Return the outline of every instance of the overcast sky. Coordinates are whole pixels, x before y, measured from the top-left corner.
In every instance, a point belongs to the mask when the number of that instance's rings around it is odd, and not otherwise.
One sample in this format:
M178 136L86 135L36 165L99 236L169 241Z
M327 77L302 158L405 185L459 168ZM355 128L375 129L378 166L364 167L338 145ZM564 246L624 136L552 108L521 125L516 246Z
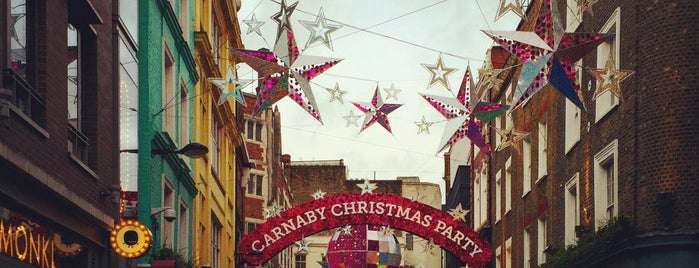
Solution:
M398 176L419 176L421 181L439 184L444 196L443 167L443 152L436 154L446 122L442 115L429 105L418 93L447 96L455 96L468 64L475 76L482 64L487 50L494 43L479 30L514 30L520 18L510 12L494 23L499 0L447 0L418 1L396 0L306 0L300 2L291 17L292 25L301 54L345 59L313 80L311 84L323 123L322 125L288 97L277 102L282 116L282 137L283 153L292 155L292 161L331 160L343 159L351 178L394 179ZM270 48L274 46L277 25L270 17L280 10L280 4L270 0L244 0L239 15L242 37L246 49ZM391 134L377 123L360 132L365 115L350 102L370 102L378 83L383 98L387 97L385 89L393 86L400 91L397 100L390 98L384 102L404 105L388 115L393 132ZM330 34L334 51L322 44L317 44L303 50L311 34L298 20L315 21L321 6L328 24L341 25L340 29ZM421 64L435 65L441 53L445 67L459 69L447 77L451 91L439 84L428 88L430 74ZM343 96L344 104L330 101L330 95L325 88L334 88L336 82L347 94ZM248 27L243 21L251 19L253 13L258 21L265 22L260 28L263 37L255 33L246 34ZM253 79L258 75L244 64L240 64L238 72L240 78ZM428 122L435 122L429 129L429 133L419 133L415 122L421 121L423 115ZM343 117L351 112L362 117L356 123L361 127L349 126ZM253 85L243 91L253 92ZM288 6L295 1L287 1Z

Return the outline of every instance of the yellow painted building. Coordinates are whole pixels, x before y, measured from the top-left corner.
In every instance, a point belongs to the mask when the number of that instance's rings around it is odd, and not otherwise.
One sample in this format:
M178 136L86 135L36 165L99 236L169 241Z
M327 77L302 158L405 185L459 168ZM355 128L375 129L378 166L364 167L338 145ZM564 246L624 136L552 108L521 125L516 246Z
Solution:
M195 86L193 110L193 139L208 145L209 153L203 160L195 161L193 168L195 182L199 193L195 198L192 229L192 250L195 267L206 266L213 268L235 266L236 218L236 147L241 146L243 142L236 120L236 101L229 97L225 103L217 104L223 91L210 82L207 78L225 78L229 65L235 71L235 60L229 48L243 48L236 11L240 8L240 0L230 1L203 0L193 2L193 36L186 39L194 41L194 55L200 82Z

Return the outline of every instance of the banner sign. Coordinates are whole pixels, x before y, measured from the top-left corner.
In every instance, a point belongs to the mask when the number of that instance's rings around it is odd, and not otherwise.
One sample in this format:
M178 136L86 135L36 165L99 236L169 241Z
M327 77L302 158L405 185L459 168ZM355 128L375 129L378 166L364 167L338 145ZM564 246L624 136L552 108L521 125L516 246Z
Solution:
M253 265L259 265L267 261L272 257L295 242L318 232L348 225L366 224L388 226L406 231L432 241L459 258L463 262L471 266L479 267L485 265L490 260L492 252L486 241L480 238L472 228L449 214L425 204L396 195L376 193L368 194L348 193L340 195L329 195L291 208L272 217L242 238L238 248L244 260Z

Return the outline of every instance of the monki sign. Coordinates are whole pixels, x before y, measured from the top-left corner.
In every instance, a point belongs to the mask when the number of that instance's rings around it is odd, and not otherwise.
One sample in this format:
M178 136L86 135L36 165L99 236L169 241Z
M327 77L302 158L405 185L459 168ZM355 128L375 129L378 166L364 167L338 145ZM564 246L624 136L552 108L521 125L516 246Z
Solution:
M21 261L44 268L56 268L54 256L55 252L54 236L41 233L36 233L23 225L14 226L10 224L7 224L0 219L0 254L21 260Z
M371 194L347 193L349 194L326 196L320 199L310 201L282 212L277 216L272 217L242 238L239 244L240 253L246 261L254 265L258 265L268 260L277 253L302 238L321 231L348 225L365 224L388 226L410 232L433 242L456 256L462 261L472 266L481 266L487 263L491 257L491 251L487 242L483 240L465 223L456 219L451 215L428 205L395 195L375 193Z

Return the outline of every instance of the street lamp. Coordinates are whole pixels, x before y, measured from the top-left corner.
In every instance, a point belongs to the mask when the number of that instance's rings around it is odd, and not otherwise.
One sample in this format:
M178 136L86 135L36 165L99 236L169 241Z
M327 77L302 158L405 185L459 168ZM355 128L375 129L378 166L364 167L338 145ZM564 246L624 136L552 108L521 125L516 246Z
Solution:
M191 142L178 150L164 149L151 149L151 157L156 156L154 155L169 154L173 153L176 154L181 154L186 156L190 158L201 158L209 152L208 147L200 143L196 142ZM124 149L119 152L126 153L138 153L138 149Z

